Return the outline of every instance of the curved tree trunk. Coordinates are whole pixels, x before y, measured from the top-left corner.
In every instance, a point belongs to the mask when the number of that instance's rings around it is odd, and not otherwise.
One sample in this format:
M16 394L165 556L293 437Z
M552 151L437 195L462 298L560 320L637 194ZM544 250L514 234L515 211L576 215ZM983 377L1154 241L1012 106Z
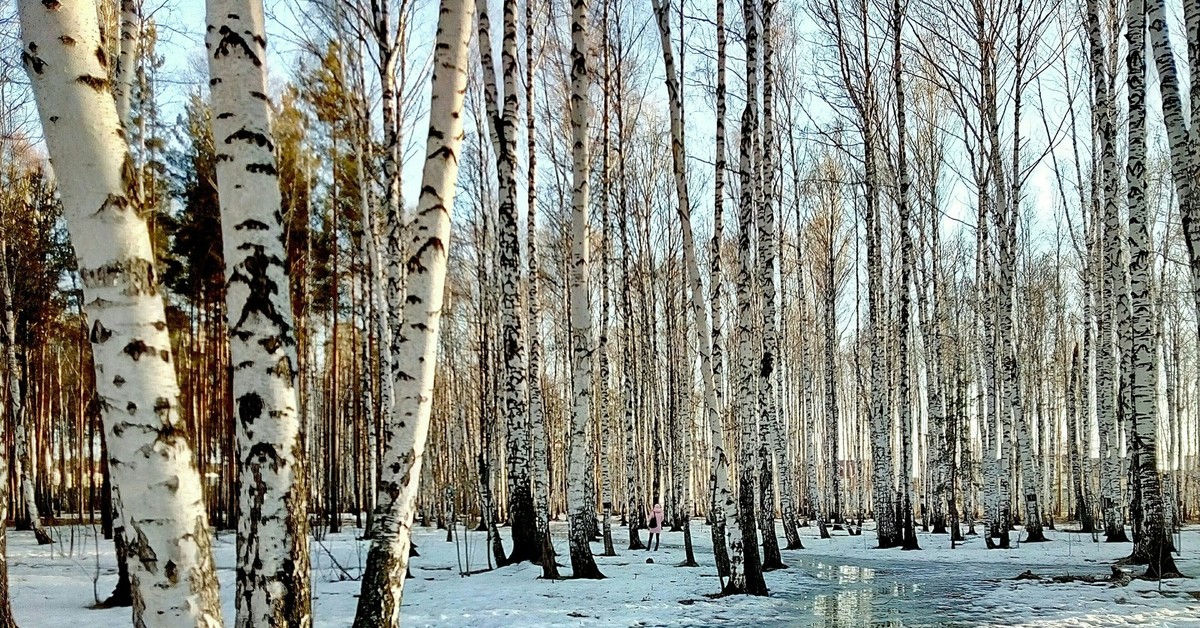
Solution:
M127 144L122 135L104 56L94 54L101 44L96 14L92 2L25 3L19 5L24 45L23 60L33 87L82 280L85 313L91 324L90 334L114 486L122 495L131 555L135 625L221 627L221 611L201 482L178 415L178 388L150 241Z
M395 407L386 420L383 445L383 470L377 492L375 517L376 535L369 550L354 622L356 628L398 628L399 610L408 565L412 522L432 404L437 338L444 292L451 216L463 133L462 114L466 83L473 3L468 0L443 0L440 5L433 64L429 127L425 161L409 256L405 261L407 280L403 325L396 330L401 340L399 352L393 354L398 370L395 383Z

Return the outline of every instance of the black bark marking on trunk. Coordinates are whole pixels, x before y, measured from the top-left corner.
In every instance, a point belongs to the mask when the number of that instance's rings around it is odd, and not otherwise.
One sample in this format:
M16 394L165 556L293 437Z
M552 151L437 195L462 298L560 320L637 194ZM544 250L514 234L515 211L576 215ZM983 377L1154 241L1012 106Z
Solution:
M269 229L269 226L264 222L254 219L247 219L234 226L237 231L246 230L264 231Z
M89 75L82 75L76 78L76 81L89 87L98 92L106 90L109 88L109 82L107 78L100 77Z
M283 356L276 362L275 366L268 370L268 374L274 375L290 383L295 380L296 372L292 365L291 358L287 356Z
M77 43L75 39L67 35L63 35L58 38L65 46L73 46Z
M124 288L123 293L127 296L154 295L157 291L157 281L153 265L149 260L139 259L127 259L114 261L96 268L80 270L81 281L85 289L96 290L120 286Z
M237 399L238 411L238 417L244 425L251 425L261 416L264 407L264 403L261 397L255 392L250 392Z
M270 163L250 163L245 166L245 169L252 174L262 174L270 176L277 176L278 173L274 165Z
M89 339L92 344L102 344L111 338L112 334L112 331L108 329L97 319L93 324Z
M269 137L263 133L242 128L228 136L225 140L225 144L231 144L235 141L242 141L250 144L254 144L260 147L264 147L273 152L274 148L273 143Z
M103 48L98 46L95 51L95 55L98 61L103 68L107 69L109 65L108 57Z
M136 535L127 546L130 557L136 557L146 571L152 574L157 574L158 570L157 557L147 538L140 528L133 526ZM133 590L139 590L136 585Z
M241 329L251 314L255 313L274 324L275 328L279 330L279 337L283 343L291 345L295 341L290 337L291 326L276 309L271 297L278 292L279 286L269 275L269 270L273 267L282 267L284 262L277 257L265 255L262 246L250 245L254 250L240 266L236 267L229 280L230 285L237 282L245 284L249 292L237 323L231 326L233 335L242 340L247 340L251 334Z
M240 49L247 59L251 61L256 67L261 67L262 62L253 49L240 34L232 30L226 25L222 25L219 30L221 37L214 53L214 59L223 55L231 55L234 48ZM230 19L238 20L237 16L231 16Z
M260 469L264 466L268 466L273 472L278 473L282 463L274 446L269 443L259 442L252 447L245 461L246 464L255 466ZM260 478L256 477L257 482L260 486L262 483ZM261 472L256 471L256 476Z
M145 342L139 339L136 339L129 342L122 350L125 353L131 357L134 361L138 361L143 355L150 354L154 354L155 350L147 345Z
M44 60L37 56L38 45L31 41L27 46L27 50L22 50L22 62L25 67L32 70L39 75L43 74L45 69L46 64Z

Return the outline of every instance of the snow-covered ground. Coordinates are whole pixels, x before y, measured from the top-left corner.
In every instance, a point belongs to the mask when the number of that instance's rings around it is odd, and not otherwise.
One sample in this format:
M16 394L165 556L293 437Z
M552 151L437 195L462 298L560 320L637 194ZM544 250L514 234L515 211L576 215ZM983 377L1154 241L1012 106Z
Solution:
M627 530L614 526L618 557L596 557L605 581L542 581L539 567L526 564L468 576L459 573L487 568L486 539L482 533L462 533L457 543L447 542L445 530L417 528L420 557L414 558L404 600L404 626L698 626L719 625L800 626L1200 626L1200 580L1186 579L1155 583L1136 580L1128 586L1013 580L1026 569L1046 578L1065 575L1107 576L1113 563L1129 552L1130 545L1095 543L1086 535L1048 531L1049 543L988 551L977 536L951 551L947 536L921 535L922 551L873 550L873 531L821 540L813 527L801 531L806 550L783 552L788 569L766 574L770 598L709 598L719 587L710 553L709 530L699 522L692 522L698 568L677 568L683 558L682 533L666 533L660 551L624 551ZM104 598L116 580L111 544L100 540L98 549L91 526L55 527L58 543L38 548L30 533L9 531L9 569L14 611L21 627L128 626L129 609L94 610L93 577L100 572L94 589ZM313 544L315 626L332 628L350 625L367 547L350 530ZM220 533L215 546L227 622L233 623L234 536ZM1183 552L1176 562L1183 573L1200 577L1200 528L1188 528L1179 539ZM555 526L560 562L568 562L564 527ZM569 564L559 570L569 575Z

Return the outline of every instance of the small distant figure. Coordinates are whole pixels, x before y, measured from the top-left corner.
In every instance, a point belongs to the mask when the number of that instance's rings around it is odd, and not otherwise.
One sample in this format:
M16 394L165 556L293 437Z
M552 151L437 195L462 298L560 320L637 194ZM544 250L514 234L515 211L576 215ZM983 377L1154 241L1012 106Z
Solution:
M663 505L656 503L653 508L649 519L647 528L649 535L647 542L647 551L651 551L651 546L653 543L653 550L657 551L661 538L661 534L664 524Z

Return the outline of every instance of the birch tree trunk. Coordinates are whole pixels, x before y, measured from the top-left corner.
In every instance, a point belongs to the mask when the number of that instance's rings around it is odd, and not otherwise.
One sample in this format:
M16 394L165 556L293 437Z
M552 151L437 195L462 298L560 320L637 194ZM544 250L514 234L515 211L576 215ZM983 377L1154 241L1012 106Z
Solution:
M16 417L21 415L24 411L18 376L20 366L16 363L15 342L15 325L11 324L14 318L12 310L11 292L9 281L7 239L0 233L0 286L3 286L4 306L4 346L9 377L9 404L7 420L0 421L0 443L5 441L5 432L9 426L17 424ZM7 566L7 524L0 525L0 628L15 628L16 624L12 613ZM9 456L7 447L0 447L0 522L7 522L9 499Z
M571 24L570 119L572 143L572 169L570 271L570 302L572 397L571 433L568 470L568 490L570 553L574 578L603 578L593 559L589 545L591 524L594 519L594 509L585 487L588 445L587 438L591 409L592 352L588 217L589 209L590 150L588 130L591 108L589 93L592 81L588 59L591 53L588 0L571 0Z
M1068 386L1066 402L1066 422L1068 447L1077 512L1081 527L1081 532L1094 533L1094 526L1090 493L1090 479L1084 476L1081 460L1079 439L1081 406L1080 383L1083 377L1083 368L1080 363L1080 347L1076 346L1073 351L1071 368L1068 374ZM1083 439L1084 445L1088 441Z
M738 374L736 416L741 435L739 446L738 519L736 528L727 524L727 536L740 531L741 537L729 542L731 574L727 592L755 595L767 595L758 546L758 528L755 513L755 430L757 401L752 296L754 271L752 243L758 187L754 157L754 145L757 134L758 68L758 44L757 3L753 0L742 0L743 17L746 30L746 69L747 97L741 120L740 165L741 197L738 212L739 230L738 235L739 269L737 285L738 329Z
M913 512L912 432L913 428L912 405L913 398L909 364L911 349L911 288L914 254L911 233L911 211L908 197L910 184L907 162L907 134L905 96L902 79L902 66L901 45L904 17L901 0L894 0L892 15L893 39L893 83L896 101L897 165L898 189L897 205L899 218L901 265L898 307L898 370L899 384L898 388L901 437L902 444L900 477L902 492L901 514L903 548L907 550L918 549Z
M105 432L114 486L120 491L130 547L135 625L221 627L221 611L200 478L178 415L178 389L148 231L137 190L135 175L108 81L107 61L101 49L95 6L89 2L24 3L18 5L24 45L22 60L31 79L82 280L84 309L88 320Z
M1115 300L1114 287L1119 281L1119 219L1117 206L1115 136L1112 99L1107 79L1105 55L1100 23L1099 8L1095 0L1087 2L1091 71L1093 79L1096 134L1100 145L1102 195L1100 212L1103 222L1105 267L1109 270L1104 278L1100 298L1101 305L1097 308L1099 328L1096 344L1097 366L1097 411L1100 440L1101 474L1101 499L1105 522L1106 542L1128 542L1124 527L1119 456L1118 431L1116 411L1116 377L1119 366L1114 352L1113 307Z
M1132 445L1137 454L1135 475L1139 490L1143 515L1143 527L1136 543L1149 562L1145 577L1155 579L1179 575L1172 555L1174 549L1165 515L1161 482L1158 467L1158 361L1159 341L1152 288L1154 266L1151 230L1154 217L1150 212L1146 197L1146 163L1145 42L1146 0L1129 0L1126 16L1126 35L1128 39L1127 67L1129 108L1129 149L1126 175L1129 224L1131 332L1131 399ZM1200 108L1195 102L1198 96L1193 92L1193 109ZM1194 49L1200 42L1191 41L1190 46Z
M404 264L408 279L403 324L397 331L400 351L393 354L398 371L394 381L395 407L387 417L383 432L383 470L377 492L375 518L376 534L368 553L354 624L356 628L398 628L399 612L409 555L412 522L432 404L438 333L446 276L450 223L463 134L462 114L466 83L473 3L469 0L443 0L440 6L434 50L429 125L421 190L412 230L411 250Z
M726 160L726 57L725 0L716 0L716 112L713 233L709 254L710 258L711 364L715 401L715 413L706 405L706 423L710 432L711 445L710 482L711 487L710 504L712 515L711 536L719 577L730 575L730 545L725 527L736 520L732 493L729 489L729 459L724 440L724 396L725 382L723 360L722 326L723 310L721 302L723 277L721 271L721 249L723 242ZM718 477L723 465L725 480Z
M140 16L142 7L142 0L121 0L120 37L117 64L114 74L113 92L119 121L123 129L131 129L131 93L133 85L134 70L141 52ZM118 581L109 597L101 604L108 607L132 605L131 585L128 575L128 542L125 536L125 526L121 511L119 494L114 489L111 493L111 511L114 548L118 565ZM139 176L139 193L142 190Z
M39 545L51 544L52 540L42 521L35 496L34 486L30 471L33 467L29 444L29 420L25 402L25 392L28 388L28 381L22 386L24 370L18 357L16 346L16 319L12 301L13 295L7 265L7 240L0 235L0 255L4 256L0 261L0 288L3 292L4 309L3 314L5 360L9 375L9 419L14 431L14 450L16 458L16 472L22 504L25 510L25 522L33 532Z
M534 0L526 0L526 90L527 174L527 204L528 280L528 302L530 327L529 372L531 381L529 407L532 457L530 466L537 532L541 542L540 557L543 579L559 579L552 538L549 527L550 517L549 450L547 440L547 425L542 384L543 373L541 363L542 352L540 286L540 269L537 257L538 244L536 183L537 159L534 109L533 8Z
M670 115L672 157L676 184L677 210L682 232L683 252L692 311L699 343L700 371L704 394L704 414L712 435L714 499L714 521L723 521L726 530L739 530L735 517L736 505L729 487L729 460L725 447L721 426L721 411L714 374L713 335L703 290L691 220L691 210L683 138L682 105L679 94L679 87L671 44L668 15L669 11L663 0L652 0L659 33L664 63ZM728 555L732 555L732 536L721 539L720 546Z
M765 400L762 419L765 423L768 438L769 452L773 454L776 473L771 475L778 477L782 522L788 549L797 549L799 538L796 528L794 485L792 474L792 461L785 444L776 387L779 376L778 368L781 358L777 318L778 292L775 281L778 259L778 245L775 222L777 157L778 153L774 115L774 40L772 33L776 0L764 0L763 5L763 78L762 187L764 196L758 206L759 236L759 276L762 292L763 344L760 373L762 385L759 395ZM763 532L773 534L774 508L763 514L763 522L772 524ZM784 566L777 556L777 540L770 544L763 538L767 547L775 546L775 568ZM764 479L771 468L771 459L762 460ZM765 495L774 491L773 481L759 490Z
M527 403L528 386L526 366L524 318L521 305L521 254L518 236L516 196L517 123L518 111L516 40L516 0L504 0L501 62L504 92L499 94L494 67L487 0L477 0L480 57L483 67L483 78L488 125L494 148L499 186L499 236L498 240L504 372L503 405L508 437L507 458L513 543L508 563L536 560L540 556L529 473L530 428Z
M1158 73L1163 115L1171 157L1170 162L1177 195L1186 248L1189 254L1192 288L1197 307L1200 308L1200 194L1197 179L1200 174L1200 98L1190 98L1190 123L1185 114L1181 93L1179 73L1176 68L1169 30L1172 18L1168 16L1165 0L1145 0L1146 13L1155 65ZM1183 6L1191 85L1189 92L1193 94L1200 92L1200 47L1195 43L1200 37L1200 7L1193 2L1184 2Z
M266 44L262 0L208 0L208 45L212 114L226 279L226 316L229 329L237 435L239 500L236 626L306 627L312 624L309 573L307 490L304 484L302 427L296 392L296 338L291 304L278 174L270 127L270 105L266 98Z

